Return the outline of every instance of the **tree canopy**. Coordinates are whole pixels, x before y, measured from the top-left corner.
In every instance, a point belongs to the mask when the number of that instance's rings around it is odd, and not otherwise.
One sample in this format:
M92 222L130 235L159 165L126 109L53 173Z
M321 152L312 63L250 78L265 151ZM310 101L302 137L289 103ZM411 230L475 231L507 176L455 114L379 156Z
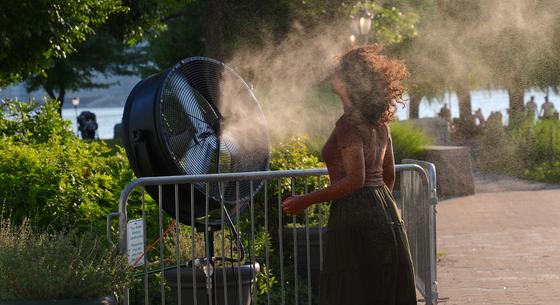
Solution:
M397 1L388 1L382 6L373 1L295 1L291 0L275 1L268 0L204 1L190 1L182 13L166 20L167 30L150 41L147 51L150 58L155 65L144 71L149 73L169 67L181 59L189 56L204 55L224 60L228 59L237 51L244 48L258 49L270 43L279 43L292 33L295 27L303 33L314 32L319 28L344 22L348 33L351 33L349 18L361 8L368 8L375 16L368 40L390 44L399 43L415 35L418 16L413 12L403 13L392 3ZM345 35L340 39L348 39Z
M447 90L457 91L461 103L461 116L470 114L470 88L502 88L510 92L510 107L514 113L523 110L523 90L530 88L557 88L560 83L560 53L555 48L560 42L560 2L552 0L520 0L508 5L502 1L462 0L420 0L353 1L237 0L164 0L73 0L67 1L53 0L15 1L11 0L0 3L0 87L25 78L29 89L44 88L51 97L63 101L66 90L109 86L94 80L94 75L143 73L147 74L162 70L188 56L202 55L227 60L242 49L256 50L293 38L293 32L316 35L323 29L341 27L337 35L350 32L348 18L362 8L368 8L374 15L372 30L368 35L369 42L381 42L388 46L389 53L405 59L412 75L410 90L411 102L423 97L437 97Z
M61 2L53 0L22 1L13 7L7 7L4 13L11 15L24 15L27 19L23 30L15 27L20 25L12 19L7 24L14 30L2 32L3 41L8 48L0 51L0 67L2 71L0 78L0 86L24 79L29 90L44 89L50 97L59 101L59 113L63 105L66 92L72 90L109 87L111 83L95 81L101 75L107 76L111 74L124 75L137 74L138 66L145 61L142 51L136 44L154 36L165 28L163 21L166 14L170 11L178 11L183 7L185 2L170 0L163 1L151 0L116 0L106 1L94 0ZM45 29L50 29L47 33L53 37L45 35ZM30 18L36 18L38 22L32 22Z
M130 9L119 0L37 0L29 1L9 0L0 2L0 87L22 79L32 74L44 73L44 69L49 66L51 58L64 58L75 51L75 45L86 40L89 36L93 34L98 26L106 22L109 17L118 14L126 14Z
M512 114L523 112L523 93L525 89L534 88L559 87L560 52L554 47L559 40L560 3L552 0L521 0L512 2L472 0L426 0L424 1L402 1L421 16L417 36L399 47L398 53L405 58L412 73L413 86L411 93L421 96L433 97L440 95L446 90L456 91L460 98L461 116L471 114L469 90L477 88L493 89L497 88L509 90L510 98L510 110Z

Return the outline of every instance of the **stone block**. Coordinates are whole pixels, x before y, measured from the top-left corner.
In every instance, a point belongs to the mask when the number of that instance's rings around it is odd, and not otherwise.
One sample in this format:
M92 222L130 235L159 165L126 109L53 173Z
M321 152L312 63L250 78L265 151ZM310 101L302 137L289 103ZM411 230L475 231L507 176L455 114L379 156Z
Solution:
M455 146L428 145L424 160L435 164L437 175L437 186L438 196L443 197L451 197L473 195L475 192L474 181L471 158L469 147Z

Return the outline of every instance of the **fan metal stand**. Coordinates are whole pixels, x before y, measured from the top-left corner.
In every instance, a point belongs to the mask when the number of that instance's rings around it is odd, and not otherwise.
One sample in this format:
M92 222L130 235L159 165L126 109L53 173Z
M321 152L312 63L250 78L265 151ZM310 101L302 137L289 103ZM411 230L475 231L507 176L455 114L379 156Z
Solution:
M206 257L202 260L196 259L187 263L188 266L194 269L201 266L206 276L206 288L207 304L211 305L216 303L216 299L213 293L214 289L215 275L215 262L218 260L223 260L223 268L225 268L225 262L236 262L240 264L246 256L245 249L242 242L237 243L240 248L238 250L239 256L237 259L224 257L214 257L215 249L214 245L215 237L215 232L226 229L222 227L218 230L217 226L208 225L206 222L203 224L199 222L199 224L204 226L205 248ZM222 203L221 207L226 218L227 224L230 228L233 234L233 236L230 241L236 240L240 240L240 236L226 207ZM220 141L218 141L217 149L218 153L217 162L217 173L220 173ZM222 184L218 183L220 202L223 202L223 197Z
M218 257L214 257L215 251L214 243L215 239L215 232L220 230L214 226L205 226L205 233L208 232L208 234L204 234L205 238L205 249L206 257L201 259L195 259L187 262L187 266L193 269L198 268L202 268L206 276L206 288L207 304L211 305L216 303L215 297L213 293L214 287L213 283L215 282L215 262L221 260L224 262L239 263L246 257L245 248L241 242L239 244L240 248L238 252L240 256L238 258ZM222 206L227 220L227 224L230 228L232 230L233 236L230 240L236 240L240 239L240 236L234 225L232 220L225 206ZM223 268L225 268L225 264L223 264ZM241 273L241 270L237 271Z

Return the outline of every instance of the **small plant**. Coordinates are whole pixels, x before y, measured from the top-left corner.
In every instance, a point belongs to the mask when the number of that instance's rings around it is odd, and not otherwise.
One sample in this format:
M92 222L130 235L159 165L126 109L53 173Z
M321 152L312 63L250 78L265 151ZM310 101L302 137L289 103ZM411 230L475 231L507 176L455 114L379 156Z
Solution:
M398 122L391 123L391 134L392 138L395 163L401 163L403 159L408 158L414 159L421 158L423 153L425 152L425 146L432 142L430 138L419 129L415 127L411 124Z
M127 259L123 256L119 255L116 248L108 245L104 239L97 238L90 234L78 234L74 232L69 232L53 234L34 232L29 222L25 221L20 225L14 225L9 220L0 218L0 301L23 300L40 300L83 299L87 298L109 296L121 291L124 285L129 282L129 277Z

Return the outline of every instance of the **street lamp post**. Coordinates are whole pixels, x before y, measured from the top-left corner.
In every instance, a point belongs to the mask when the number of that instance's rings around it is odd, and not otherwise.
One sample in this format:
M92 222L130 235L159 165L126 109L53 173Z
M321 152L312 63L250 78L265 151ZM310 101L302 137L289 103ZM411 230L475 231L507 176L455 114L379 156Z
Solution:
M73 97L72 100L72 105L74 106L76 119L77 129L76 135L79 137L79 126L78 117L77 108L80 102L80 101L79 97Z
M368 9L364 8L359 11L357 15L351 17L352 19L352 27L354 32L358 37L363 36L364 38L364 42L367 43L368 41L368 34L371 28L372 21L373 15Z

